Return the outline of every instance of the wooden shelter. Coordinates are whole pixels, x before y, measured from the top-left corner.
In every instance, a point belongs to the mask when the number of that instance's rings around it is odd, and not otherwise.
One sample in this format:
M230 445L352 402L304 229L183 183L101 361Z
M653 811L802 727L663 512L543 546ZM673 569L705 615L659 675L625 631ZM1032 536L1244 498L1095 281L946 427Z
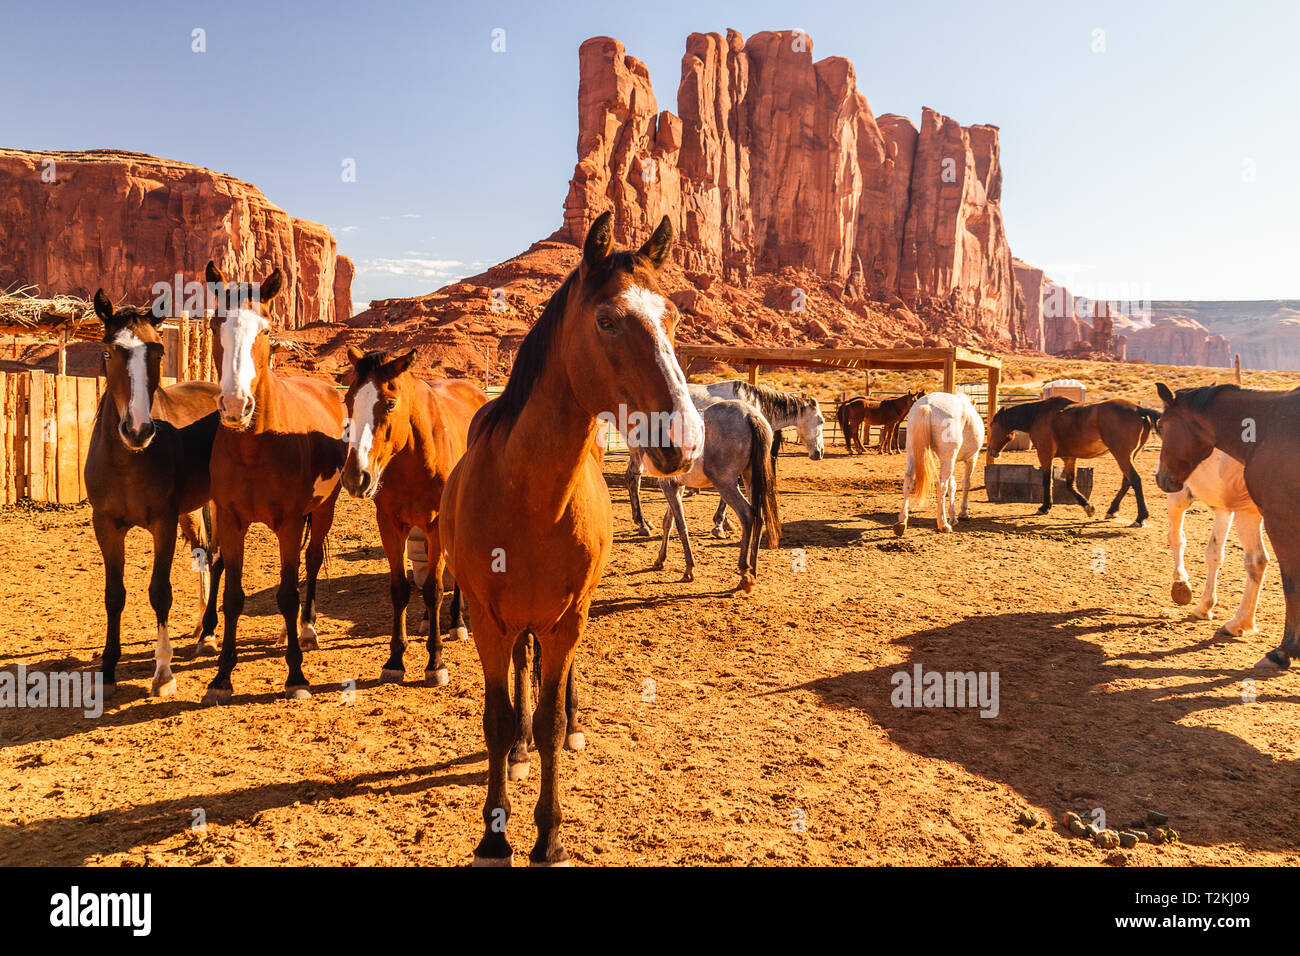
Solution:
M987 419L990 423L998 407L998 392L1002 366L1001 359L995 354L963 346L923 348L774 348L750 346L677 345L677 355L687 374L692 360L699 359L748 368L749 382L756 383L760 366L815 368L862 369L866 377L866 394L870 396L871 384L870 374L873 369L903 370L908 369L943 370L943 391L955 391L957 369L984 369L987 375L988 391Z

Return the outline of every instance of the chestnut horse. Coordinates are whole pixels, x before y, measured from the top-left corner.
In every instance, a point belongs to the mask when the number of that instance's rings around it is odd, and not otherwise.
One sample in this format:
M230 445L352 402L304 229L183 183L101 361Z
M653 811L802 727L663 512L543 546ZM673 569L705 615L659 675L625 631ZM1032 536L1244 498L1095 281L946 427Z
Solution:
M703 426L672 348L678 313L659 287L657 273L668 256L674 232L667 216L637 253L613 249L612 214L605 212L589 228L580 263L552 297L521 345L504 392L481 409L470 426L467 451L448 479L440 519L443 551L468 603L485 680L484 728L489 757L483 835L474 852L476 865L511 865L512 851L505 832L511 806L506 793L507 759L527 767L527 749L511 745L527 720L528 682L520 676L521 650L536 642L541 687L532 720L543 767L535 818L539 832L529 860L534 865L568 865L562 838L558 751L563 744L581 748L572 675L573 656L609 554L612 537L611 505L596 446L598 415L624 421L640 415L660 426L659 439L644 450L651 473L664 476L690 470L703 442ZM516 659L516 699L512 704L509 683L512 651Z
M123 581L126 533L133 527L145 528L153 537L154 557L148 595L158 623L152 696L169 696L176 693L168 619L173 598L170 574L175 552L178 524L200 567L199 593L201 610L209 604L208 544L201 509L209 500L208 462L217 428L216 385L195 381L159 389L160 369L164 348L156 330L163 318L146 309L115 309L102 288L94 296L94 308L103 325L103 364L107 387L99 406L83 473L92 512L92 523L104 563L107 630L102 666L105 694L113 693L120 654L120 623L126 595ZM215 648L215 641L205 638L202 619L194 633L199 649Z
M1090 518L1096 510L1074 486L1077 459L1096 458L1109 450L1124 476L1120 489L1107 511L1106 519L1114 518L1127 491L1133 488L1139 512L1131 527L1143 527L1149 515L1134 458L1144 447L1161 414L1122 398L1082 404L1062 395L1044 400L1007 406L998 411L992 421L988 449L989 461L995 460L1017 430L1028 433L1038 454L1043 484L1043 503L1037 513L1046 515L1052 506L1052 461L1061 457L1066 488Z
M280 378L271 369L270 323L262 309L282 288L284 274L277 268L249 293L227 289L225 278L211 261L205 276L223 304L212 317L214 362L220 371L220 424L211 455L211 493L216 512L217 540L225 567L224 636L217 672L204 698L211 703L227 703L233 694L230 676L236 662L236 631L245 600L242 578L245 536L250 525L258 521L271 529L278 539L281 569L276 605L283 617L288 646L286 693L291 698L310 697L309 685L301 669L302 651L316 649L315 593L326 537L332 524L346 448L341 438L346 410L336 390L326 382L308 378ZM306 531L310 531L306 552L306 599L301 605L301 639L299 629L298 555Z
M343 486L355 497L373 500L382 544L389 563L393 621L389 657L381 672L381 682L400 682L404 676L403 655L407 644L406 611L411 592L405 568L406 542L413 528L421 529L428 565L421 592L430 618L426 680L436 686L447 683L449 676L442 657L440 611L443 595L444 561L439 543L438 517L442 493L453 466L464 453L469 422L488 397L467 381L445 380L425 383L409 372L415 349L394 357L378 351L367 352L348 346L355 373L345 399L348 411L347 454L342 477ZM460 616L459 588L453 596L453 622Z
M916 401L924 395L924 391L909 392L888 400L873 400L858 396L846 400L837 407L836 416L850 454L854 454L853 444L857 445L858 453L867 453L862 441L864 429L869 442L869 425L876 425L882 427L876 451L881 454L899 450L897 436L901 424Z
M1157 485L1167 493L1178 493L1198 466L1217 448L1243 465L1244 482L1250 498L1263 516L1281 573L1285 603L1285 628L1280 645L1255 664L1262 669L1286 669L1300 652L1300 408L1300 389L1283 392L1242 388L1236 385L1218 385L1180 390L1175 394L1162 382L1156 388L1165 405L1159 426L1162 443L1156 476Z

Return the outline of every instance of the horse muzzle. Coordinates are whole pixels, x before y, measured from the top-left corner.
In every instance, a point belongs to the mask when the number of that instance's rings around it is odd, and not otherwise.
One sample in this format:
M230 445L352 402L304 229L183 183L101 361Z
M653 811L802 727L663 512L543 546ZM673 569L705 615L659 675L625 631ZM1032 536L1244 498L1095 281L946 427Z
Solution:
M682 448L674 446L642 449L643 454L653 468L653 472L658 476L666 477L690 471L696 460L696 456L687 454Z
M221 394L218 398L217 403L220 419L222 425L236 430L246 429L251 423L255 409L255 401L251 398Z
M1164 469L1159 469L1156 473L1155 478L1157 486L1164 492L1172 494L1182 491L1184 483L1178 481Z
M119 434L124 445L132 452L140 452L148 447L156 434L156 425L151 419L134 426L130 426L124 421L119 423Z
M345 466L342 476L342 484L349 494L356 498L363 499L373 499L377 492L379 484L378 477L369 471L354 467Z

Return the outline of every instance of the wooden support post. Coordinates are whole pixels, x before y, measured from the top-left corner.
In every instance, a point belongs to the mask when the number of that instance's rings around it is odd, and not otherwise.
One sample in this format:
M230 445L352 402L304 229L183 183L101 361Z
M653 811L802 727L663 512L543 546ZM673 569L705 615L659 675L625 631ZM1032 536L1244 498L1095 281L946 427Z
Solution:
M97 411L97 384L95 378L83 377L68 379L76 383L77 415L77 475L78 501L85 500L87 496L84 478L84 472Z
M1235 383L1240 386L1242 382L1241 371L1241 358L1240 353L1235 353L1234 363L1235 375Z
M943 391L949 393L954 393L956 385L956 356L955 349L948 349L944 358L943 375Z
M24 383L27 389L25 432L19 437L24 443L24 460L27 477L27 495L34 501L46 501L45 474L45 450L43 434L43 424L46 414L44 380L46 376L43 371L34 370L25 377Z
M57 366L57 374L62 376L67 374L66 353L69 335L66 324L60 331Z
M757 384L758 365L755 363L750 363L748 370L748 380L750 384Z
M74 504L81 500L80 493L81 476L78 455L78 406L77 381L76 377L58 376L55 380L57 416L56 466L57 500L60 504Z
M11 456L7 452L7 439L10 417L10 413L7 397L7 373L0 371L0 505L8 505L13 503L9 490Z
M865 381L864 386L866 398L870 399L872 390L871 377L871 366L868 364L865 368Z
M182 381L186 381L192 379L189 358L190 323L188 313L183 311L178 322L179 327L178 332L177 378Z
M987 403L987 425L991 428L993 418L998 410L999 389L1001 368L988 368Z

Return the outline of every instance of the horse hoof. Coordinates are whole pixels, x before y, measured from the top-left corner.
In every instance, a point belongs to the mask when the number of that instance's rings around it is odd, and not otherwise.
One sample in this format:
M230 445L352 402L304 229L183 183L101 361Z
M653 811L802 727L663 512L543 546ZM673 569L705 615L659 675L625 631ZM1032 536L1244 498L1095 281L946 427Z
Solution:
M740 589L746 593L750 593L753 591L755 584L755 579L751 576L742 577L740 584Z
M1214 637L1217 639L1238 639L1241 635L1235 633L1225 626L1221 626L1215 633Z
M512 857L507 856L499 858L491 857L483 857L475 854L473 860L473 867L512 867Z
M681 583L690 583L694 581L693 571L687 570L681 579Z
M1275 650L1267 653L1255 666L1255 668L1269 670L1287 670L1290 666L1290 662L1289 658L1284 658Z
M643 524L634 529L634 533L639 536L646 537L650 536L651 532L648 526Z
M428 686L442 686L449 683L449 672L446 667L442 667L435 670L425 670L425 681Z
M661 561L657 561L651 565L651 570L658 571L663 570L664 566L664 562Z
M1171 587L1171 598L1175 604L1182 606L1190 604L1193 597L1192 591L1188 583L1183 581L1174 581Z
M513 763L508 764L508 779L511 781L521 781L527 778L530 765L528 761Z
M104 700L106 700L116 695L117 691L117 687L116 683L103 683L101 693Z
M1136 528L1141 528L1145 527L1145 519L1138 519L1133 522L1129 527Z
M723 539L727 536L723 530L719 527L714 527L711 533L712 537L719 539Z
M285 698L291 700L303 700L308 699L312 696L308 686L297 686L295 687L287 687L285 691Z
M1036 515L1045 515L1049 513L1051 507L1045 506L1036 510Z
M151 696L162 698L173 696L177 693L177 684L175 678L172 677L161 683L159 679L154 680L151 690Z
M571 860L567 859L555 862L537 862L530 860L529 865L530 868L548 868L571 867Z
M1095 513L1095 507L1091 505L1085 505L1083 510L1085 514L1088 518L1094 517Z
M906 523L896 523L893 527L893 532L896 537L902 537L906 529Z
M204 634L198 642L196 649L196 655L211 656L216 656L220 651L214 634Z
M300 650L305 651L315 651L319 649L318 634L313 624L309 623L303 623L301 627L298 641Z
M388 668L381 669L380 684L400 684L404 679L404 670Z
M278 647L287 645L288 637L287 626L282 623L281 631L276 642L276 646Z
M427 617L417 622L416 626L410 630L410 633L416 636L427 636L429 632L429 621Z
M447 639L448 641L465 640L469 639L469 632L467 627L463 626L458 626L451 631L450 635Z
M233 694L233 690L229 688L214 688L210 687L205 693L203 700L204 704L217 705L221 705L228 704L232 698Z
M585 749L585 735L581 731L567 734L565 742L565 748L572 751L579 751Z

